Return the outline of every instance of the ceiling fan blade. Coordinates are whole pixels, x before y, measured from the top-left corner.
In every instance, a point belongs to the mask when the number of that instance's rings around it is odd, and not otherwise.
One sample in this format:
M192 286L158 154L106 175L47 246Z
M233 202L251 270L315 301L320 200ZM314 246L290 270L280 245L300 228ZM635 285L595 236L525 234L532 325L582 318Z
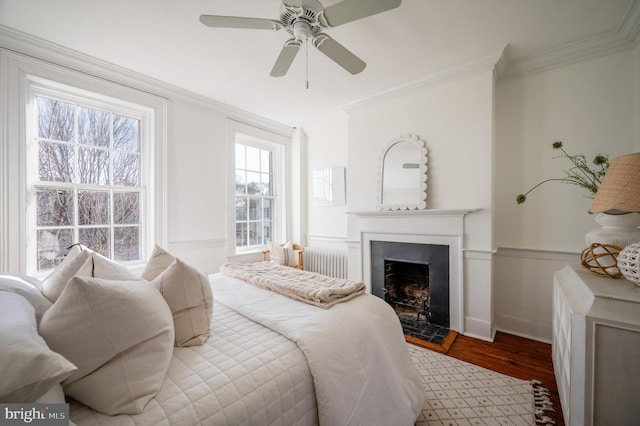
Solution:
M284 46L279 55L274 65L270 74L273 77L279 77L283 76L287 73L301 46L302 42L294 38L287 41Z
M326 34L322 33L314 38L313 42L315 47L339 65L352 74L357 74L364 70L367 64L340 44Z
M278 30L284 27L281 22L275 20L258 18L240 17L229 16L209 15L200 15L200 22L205 25L211 27L231 28L254 29Z
M323 8L322 4L317 0L302 0L302 4L305 8L310 9L316 12L320 12Z
M285 6L290 7L301 7L302 5L302 0L282 0L282 2Z
M324 19L329 27L334 27L373 15L399 7L402 0L345 0L328 7L324 9Z

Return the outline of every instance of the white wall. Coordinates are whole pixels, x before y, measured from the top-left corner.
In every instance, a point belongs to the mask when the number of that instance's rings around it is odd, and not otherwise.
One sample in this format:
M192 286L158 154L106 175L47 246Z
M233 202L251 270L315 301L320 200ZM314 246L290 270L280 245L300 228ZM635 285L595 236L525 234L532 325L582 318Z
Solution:
M348 126L346 116L344 119L307 133L307 167L309 175L307 179L308 197L308 227L307 244L315 247L342 250L346 250L345 244L347 237L347 205L341 206L314 206L311 202L313 195L313 182L312 175L313 171L334 167L347 167L348 161Z
M173 99L170 103L167 176L167 194L168 250L176 255L188 259L209 272L217 271L225 253L227 214L226 199L227 187L226 117L206 105L187 102Z
M496 243L499 248L495 261L494 298L497 329L546 341L551 341L552 299L552 274L566 263L579 263L579 254L586 246L584 234L597 226L587 211L591 201L575 186L553 182L543 185L529 195L525 203L518 206L514 198L545 178L562 177L570 165L565 158L552 158L560 153L550 147L555 140L563 141L568 154L583 153L590 162L597 153L608 154L610 158L634 151L634 131L638 115L634 100L634 81L638 73L633 66L633 51L627 51L527 76L499 81L497 87L496 168Z
M567 251L575 252L584 249L584 234L595 226L592 216L587 213L591 201L575 186L552 182L542 186L530 194L526 202L518 207L514 198L544 179L564 176L563 170L571 167L568 160L554 157L562 153L551 148L553 141L562 141L569 154L583 153L590 162L597 153L608 154L611 158L633 151L635 107L634 102L633 59L631 50L596 59L524 77L499 81L497 88L497 142L496 146L497 188L497 222L501 224L496 230L497 243L502 247Z
M385 145L399 134L409 133L417 135L426 141L428 152L427 208L434 209L479 208L484 210L474 214L467 225L477 229L468 234L465 247L490 251L492 244L489 222L491 217L492 121L493 78L490 70L436 85L429 85L372 102L368 102L349 109L349 165L347 171L348 211L376 211L379 164Z

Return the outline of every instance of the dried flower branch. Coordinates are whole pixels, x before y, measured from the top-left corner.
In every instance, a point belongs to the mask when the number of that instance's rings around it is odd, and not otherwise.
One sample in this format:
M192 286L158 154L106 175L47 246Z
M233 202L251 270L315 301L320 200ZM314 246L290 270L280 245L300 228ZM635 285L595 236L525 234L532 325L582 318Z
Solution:
M566 158L571 162L573 166L567 170L564 170L566 176L561 178L552 178L544 180L533 187L523 194L519 194L516 198L517 204L523 204L527 199L527 195L539 186L551 181L558 181L578 186L587 190L587 196L592 199L597 192L600 184L609 166L609 160L608 156L600 154L596 155L592 162L596 167L591 168L587 163L586 157L581 154L570 155L564 150L562 142L557 141L552 144L552 148L561 150L563 154L553 158Z

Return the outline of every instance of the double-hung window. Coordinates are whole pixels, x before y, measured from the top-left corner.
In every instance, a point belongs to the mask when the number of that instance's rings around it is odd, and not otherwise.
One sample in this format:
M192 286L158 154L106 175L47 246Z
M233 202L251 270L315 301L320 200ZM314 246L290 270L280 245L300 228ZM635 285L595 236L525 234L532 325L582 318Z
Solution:
M28 271L44 271L54 268L65 257L68 247L75 243L80 243L111 259L134 263L144 260L149 217L145 214L149 173L144 173L149 163L149 124L152 119L147 108L69 88L62 89L33 84L29 92L27 131L27 189L26 194L28 231L27 236L27 257Z
M235 143L235 189L236 195L235 199L236 215L236 248L262 247L272 241L274 217L275 194L273 182L274 178L274 154L272 150L239 143Z
M286 190L286 171L285 162L287 146L282 138L271 135L267 132L258 136L253 135L248 132L237 131L233 133L234 195L234 207L235 253L239 253L260 250L272 242L279 242L286 234L287 203Z

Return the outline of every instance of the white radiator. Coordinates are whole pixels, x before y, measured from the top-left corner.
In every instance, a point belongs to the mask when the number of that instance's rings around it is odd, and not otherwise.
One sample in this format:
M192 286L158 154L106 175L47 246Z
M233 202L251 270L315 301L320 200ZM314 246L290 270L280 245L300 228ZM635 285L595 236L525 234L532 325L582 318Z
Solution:
M348 259L347 252L327 249L321 249L310 247L305 247L303 254L304 269L308 271L315 272L338 278L347 278L348 272Z

